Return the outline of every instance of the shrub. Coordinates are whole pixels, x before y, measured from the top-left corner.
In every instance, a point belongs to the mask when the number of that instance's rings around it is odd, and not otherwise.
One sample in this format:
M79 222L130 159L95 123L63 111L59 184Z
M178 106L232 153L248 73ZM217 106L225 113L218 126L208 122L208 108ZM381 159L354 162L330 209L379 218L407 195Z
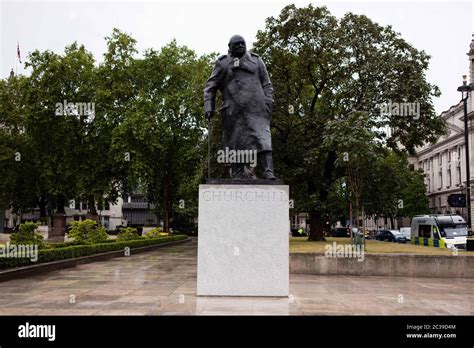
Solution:
M154 228L146 233L145 236L147 238L159 238L161 235L160 228L158 227L156 228Z
M71 224L71 229L68 234L72 238L73 238L75 243L84 244L89 244L103 242L108 239L108 235L104 227L97 227L97 222L89 219L82 221L73 221Z
M87 242L93 244L101 243L107 241L109 237L107 233L105 227L101 226L94 229L90 232L88 237Z
M27 258L0 258L0 269L24 266L41 263L81 257L114 251L123 250L127 247L131 249L147 246L154 245L186 239L186 236L168 236L170 237L165 237L150 239L143 238L138 240L133 240L117 242L118 241L95 244L81 245L72 245L60 248L38 250L38 262L33 262Z
M19 225L19 232L11 234L10 239L10 244L21 245L25 245L36 244L39 248L43 246L43 236L35 231L37 230L38 224L31 222L27 222Z
M74 245L78 245L78 243L73 241L69 241L67 242L45 242L43 245L44 249L48 249L61 248L70 246Z
M137 229L130 227L126 227L128 228L122 228L117 236L117 241L126 241L131 240L138 239L142 238L138 235Z

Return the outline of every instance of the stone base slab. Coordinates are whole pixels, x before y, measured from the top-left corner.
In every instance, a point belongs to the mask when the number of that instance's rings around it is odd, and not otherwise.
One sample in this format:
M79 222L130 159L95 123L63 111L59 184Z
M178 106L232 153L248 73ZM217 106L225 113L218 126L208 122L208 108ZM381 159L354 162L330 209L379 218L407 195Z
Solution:
M288 296L289 292L289 185L246 185L200 185L199 190L198 256L197 295L204 296Z

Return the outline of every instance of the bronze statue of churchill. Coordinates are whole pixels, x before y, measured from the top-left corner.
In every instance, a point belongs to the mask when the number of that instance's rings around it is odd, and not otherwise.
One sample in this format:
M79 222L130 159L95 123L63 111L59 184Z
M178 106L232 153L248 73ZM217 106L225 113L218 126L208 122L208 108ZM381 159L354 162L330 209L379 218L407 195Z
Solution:
M244 37L235 34L230 40L228 45L229 49L228 54L220 56L217 60L211 75L204 88L204 102L205 116L210 120L215 110L215 100L217 89L221 92L223 103L219 109L223 124L223 147L232 150L248 150L257 152L257 162L265 179L275 179L273 169L271 135L270 128L270 114L274 105L273 88L265 64L257 54L247 51ZM231 178L236 179L256 179L254 169L246 163L231 163Z

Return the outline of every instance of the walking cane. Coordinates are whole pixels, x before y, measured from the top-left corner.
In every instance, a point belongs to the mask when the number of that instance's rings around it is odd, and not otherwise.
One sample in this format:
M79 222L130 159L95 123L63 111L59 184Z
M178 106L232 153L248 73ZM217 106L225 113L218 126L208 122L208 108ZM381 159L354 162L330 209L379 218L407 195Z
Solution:
M211 136L212 132L211 123L211 119L209 116L208 121L208 181L210 178L210 171L211 159L210 155L211 151Z

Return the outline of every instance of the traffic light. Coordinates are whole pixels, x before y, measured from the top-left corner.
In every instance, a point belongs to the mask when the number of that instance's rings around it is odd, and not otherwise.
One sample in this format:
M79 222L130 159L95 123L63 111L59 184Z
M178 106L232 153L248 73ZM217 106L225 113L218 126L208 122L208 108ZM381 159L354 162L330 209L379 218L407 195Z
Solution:
M448 204L452 207L466 207L466 196L463 194L452 194L448 196Z

